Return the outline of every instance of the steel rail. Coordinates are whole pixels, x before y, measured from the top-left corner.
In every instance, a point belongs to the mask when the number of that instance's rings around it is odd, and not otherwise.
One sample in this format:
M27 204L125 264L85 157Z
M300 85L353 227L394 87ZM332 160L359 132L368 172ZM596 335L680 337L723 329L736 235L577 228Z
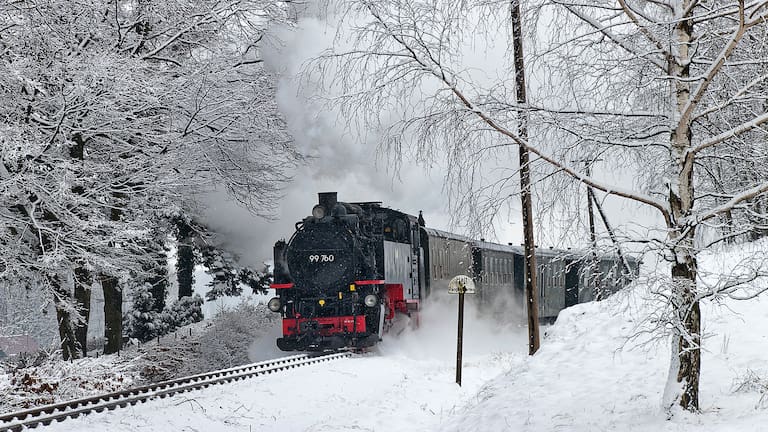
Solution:
M34 427L62 421L68 418L74 418L94 412L100 412L145 402L152 399L165 397L207 387L284 370L353 356L350 352L313 356L303 354L286 357L220 370L149 384L109 393L42 406L31 409L0 415L0 432L15 432Z

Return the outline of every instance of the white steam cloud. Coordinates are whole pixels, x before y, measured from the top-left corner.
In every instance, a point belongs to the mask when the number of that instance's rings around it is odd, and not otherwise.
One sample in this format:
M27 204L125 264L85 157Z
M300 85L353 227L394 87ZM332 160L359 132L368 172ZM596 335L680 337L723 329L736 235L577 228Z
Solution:
M442 173L429 172L426 168L407 163L396 173L388 168L387 160L377 158L375 140L368 142L357 141L346 132L346 125L337 124L336 114L324 112L310 101L312 89L304 87L300 90L292 76L296 74L304 61L332 43L333 33L321 22L311 19L303 19L297 31L275 31L282 42L280 49L268 50L264 53L265 61L270 68L279 72L278 103L298 148L310 159L293 173L293 180L286 186L273 221L255 217L229 200L224 193L211 195L206 198L206 222L224 235L227 246L240 255L244 263L256 266L272 258L272 247L275 241L292 236L295 223L309 215L319 192L338 192L338 199L345 202L366 201L381 201L385 206L416 215L422 209L429 226L446 229L451 219L447 213L448 203L442 187Z
M449 359L456 356L458 323L458 296L447 294L447 289L435 292L424 303L420 314L418 327L406 325L400 327L396 325L390 333L384 335L384 340L378 347L378 351L384 355L402 355L410 358ZM480 309L474 302L476 298L471 295L465 295L465 302L463 337L463 353L467 355L479 355L497 351L525 351L527 346L527 333L519 306L506 309L503 314L492 315L487 308Z

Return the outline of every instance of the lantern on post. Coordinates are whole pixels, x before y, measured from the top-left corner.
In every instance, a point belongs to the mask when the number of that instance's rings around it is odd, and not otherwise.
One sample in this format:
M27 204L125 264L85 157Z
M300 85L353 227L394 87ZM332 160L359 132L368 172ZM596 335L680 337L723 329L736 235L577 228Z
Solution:
M463 344L463 327L464 305L464 294L474 294L476 290L475 284L471 277L464 275L458 275L450 280L448 292L450 294L459 294L458 317L457 348L456 377L456 383L461 387L462 358Z

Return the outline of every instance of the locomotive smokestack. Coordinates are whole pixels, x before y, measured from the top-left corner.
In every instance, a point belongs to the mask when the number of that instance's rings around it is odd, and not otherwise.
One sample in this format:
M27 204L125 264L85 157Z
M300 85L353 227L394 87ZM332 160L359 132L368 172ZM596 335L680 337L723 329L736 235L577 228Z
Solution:
M324 207L326 215L331 215L334 208L337 203L337 192L323 192L318 194L318 201L320 206Z

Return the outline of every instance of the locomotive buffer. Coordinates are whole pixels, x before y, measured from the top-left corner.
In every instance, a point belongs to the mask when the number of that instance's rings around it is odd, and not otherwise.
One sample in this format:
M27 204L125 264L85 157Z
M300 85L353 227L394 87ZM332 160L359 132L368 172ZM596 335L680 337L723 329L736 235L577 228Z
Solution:
M459 298L458 309L457 353L456 370L456 383L461 387L462 363L463 339L464 296L466 294L475 294L475 285L471 277L464 275L457 275L449 283L448 294L458 294Z

